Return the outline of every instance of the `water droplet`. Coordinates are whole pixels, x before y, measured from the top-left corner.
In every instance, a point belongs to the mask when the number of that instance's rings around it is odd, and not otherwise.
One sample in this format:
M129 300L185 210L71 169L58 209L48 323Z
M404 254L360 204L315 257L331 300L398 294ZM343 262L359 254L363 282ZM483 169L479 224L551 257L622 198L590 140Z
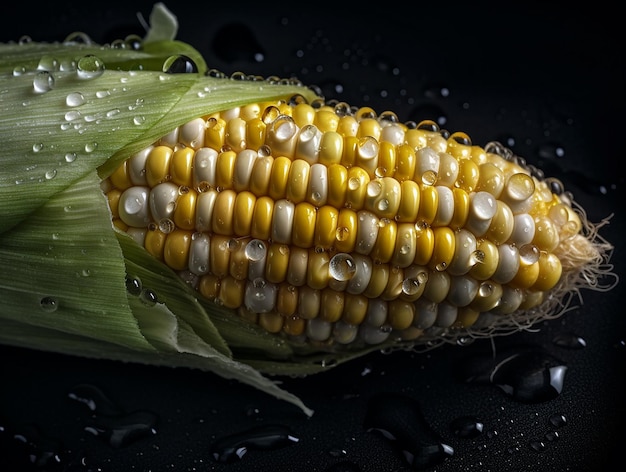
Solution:
M25 67L21 66L16 66L13 70L13 76L19 76L25 73L26 71Z
M126 289L128 293L134 296L138 296L141 294L142 288L142 284L140 279L136 277L132 277L128 276L126 278Z
M76 107L81 105L85 103L85 99L82 93L78 92L71 92L73 93L69 93L66 97L66 105L72 107Z
M565 416L562 414L558 414L558 413L550 416L549 421L549 423L553 426L557 428L561 428L567 424L567 420Z
M67 152L64 157L66 162L69 163L76 161L77 155L75 152Z
M44 146L43 143L34 143L32 147L33 152L37 153L38 152L42 150Z
M150 289L145 288L147 289L142 289L141 293L140 294L140 298L142 302L148 306L154 306L158 302L158 298L155 292Z
M187 56L183 55L174 55L176 56L171 56L165 60L162 67L162 71L166 73L172 74L187 73L197 73L198 71L197 66L193 60Z
M507 394L517 401L528 403L537 403L547 401L557 397L561 393L567 368L563 362L540 349L529 348L499 353L495 358L491 355L480 355L467 359L462 367L462 375L467 382L487 383L498 386Z
M378 431L389 440L394 441L402 451L404 456L410 465L418 469L425 469L435 466L454 454L453 448L443 442L439 435L433 430L424 417L419 403L411 397L397 393L384 393L373 396L369 401L363 426L369 431Z
M158 226L159 230L164 233L167 234L171 233L175 228L175 224L174 223L171 219L167 218L164 218L159 221Z
M97 143L96 142L93 142L85 144L84 148L85 152L90 153L94 151L97 147Z
M58 302L56 298L47 296L49 297L45 297L40 300L40 306L42 310L46 312L51 313L57 310L58 306Z
M351 279L356 274L356 264L352 256L346 253L337 253L330 259L329 266L329 273L331 277L338 281L346 281Z
M96 56L91 54L82 57L77 64L77 76L81 79L87 79L87 80L96 78L102 75L105 70L105 66L103 62Z
M141 115L133 117L133 124L136 125L142 125L145 121L146 120L145 116Z
M218 439L211 447L211 453L216 462L227 463L242 459L249 449L261 449L265 450L281 448L298 442L300 440L291 431L288 427L280 425L262 425Z
M265 243L259 239L253 239L246 245L245 254L249 261L258 261L262 259L265 255Z
M45 177L47 180L51 180L52 179L57 175L57 170L55 169L51 169L53 170L50 170L45 173Z
M55 80L53 76L50 72L46 71L38 71L33 80L33 88L36 93L44 93L49 91L53 89L55 84Z
M552 342L557 346L569 349L582 349L586 347L586 343L585 339L572 333L562 333L555 336Z
M450 427L454 435L461 438L474 438L478 436L483 433L484 426L482 422L476 418L472 416L464 416L454 419L450 425Z

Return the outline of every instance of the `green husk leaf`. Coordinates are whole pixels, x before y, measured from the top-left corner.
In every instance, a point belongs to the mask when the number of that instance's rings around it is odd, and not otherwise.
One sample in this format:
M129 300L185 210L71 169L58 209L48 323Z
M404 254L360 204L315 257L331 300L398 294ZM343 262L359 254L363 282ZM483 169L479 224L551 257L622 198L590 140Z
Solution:
M30 325L70 334L87 337L137 350L155 351L141 333L126 299L125 268L123 256L113 229L108 221L110 213L104 196L99 190L99 178L93 170L88 176L50 199L26 220L12 230L0 235L0 263L5 269L0 275L1 319L22 323L24 327L23 339L15 340L18 345L27 345Z
M107 202L99 183L124 160L190 119L249 103L288 98L297 93L313 100L314 93L297 84L285 85L205 77L206 63L193 47L172 39L177 27L174 17L162 7L156 7L150 20L153 26L139 50L96 45L84 35L74 35L63 43L0 44L0 138L3 143L0 154L0 261L6 269L0 277L0 343L76 355L161 365L198 368L246 383L294 404L308 414L313 413L303 403L261 373L281 372L280 363L294 358L292 347L232 316L232 312L197 298L197 294L176 274L125 235L113 228ZM171 74L161 70L165 59L181 55L195 63L199 73ZM159 298L153 307L126 291L127 276L136 278ZM90 78L80 77L81 58L94 54L106 69ZM262 371L247 362L256 360L269 369ZM297 371L297 361L289 371Z

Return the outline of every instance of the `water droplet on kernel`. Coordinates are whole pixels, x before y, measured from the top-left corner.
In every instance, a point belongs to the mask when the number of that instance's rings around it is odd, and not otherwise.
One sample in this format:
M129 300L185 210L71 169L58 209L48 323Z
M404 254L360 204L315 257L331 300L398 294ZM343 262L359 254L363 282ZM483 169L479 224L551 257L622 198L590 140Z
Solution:
M266 247L264 242L258 239L253 239L246 244L245 252L245 256L251 261L257 261L261 259L265 255L265 251Z
M331 277L338 281L346 281L351 279L356 272L356 264L352 256L346 253L337 253L330 259L329 266L329 273Z

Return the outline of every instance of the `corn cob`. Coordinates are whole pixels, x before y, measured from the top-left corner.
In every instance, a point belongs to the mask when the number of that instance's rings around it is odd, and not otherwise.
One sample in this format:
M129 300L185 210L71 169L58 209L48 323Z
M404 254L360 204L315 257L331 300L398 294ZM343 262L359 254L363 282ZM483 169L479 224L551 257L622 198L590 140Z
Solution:
M378 345L387 341L419 344L512 332L559 313L562 296L583 284L586 274L597 271L606 248L562 184L538 171L495 141L480 148L463 132L448 133L433 122L402 123L394 113L351 107L342 102L307 101L300 95L288 100L251 104L192 119L127 159L103 183L115 226L131 235L139 244L185 279L201 296L278 336L320 348Z

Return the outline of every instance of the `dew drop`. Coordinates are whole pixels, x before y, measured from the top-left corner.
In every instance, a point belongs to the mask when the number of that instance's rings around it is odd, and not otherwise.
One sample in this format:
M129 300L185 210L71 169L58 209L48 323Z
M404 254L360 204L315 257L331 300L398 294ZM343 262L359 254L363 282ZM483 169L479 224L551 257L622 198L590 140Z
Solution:
M197 73L198 71L197 66L193 60L187 56L183 55L174 55L166 59L163 64L162 69L163 72L171 74L188 73Z
M211 454L216 462L229 463L242 459L249 449L254 449L269 450L281 448L298 442L300 440L291 431L288 427L280 425L273 425L269 424L259 426L218 439L211 447Z
M134 117L133 118L133 124L138 126L143 124L144 123L146 119L145 116L141 115L139 115Z
M159 221L158 226L159 230L165 234L169 234L170 233L175 229L175 225L173 221L168 218L164 218Z
M248 242L245 248L244 252L246 257L251 261L257 261L262 259L265 254L266 247L264 242L258 239L253 239Z
M352 256L346 253L337 253L330 259L329 266L329 273L332 278L338 281L346 281L351 279L356 274L356 264Z
M81 79L87 79L85 80L93 79L99 77L103 74L105 70L105 66L101 59L94 55L89 54L89 55L84 56L78 61L77 66L77 76Z
M33 152L37 153L38 152L42 150L44 146L43 143L34 143L32 147Z
M85 103L85 99L82 93L78 92L71 92L73 93L69 93L66 97L66 105L72 107L76 107L81 105Z
M16 66L13 70L13 76L20 76L26 72L26 71L25 67L21 66Z
M77 157L77 154L74 152L67 152L64 157L66 162L69 163L71 163L75 161Z
M67 122L71 122L80 119L82 115L81 114L78 110L73 110L66 113L65 113L64 117Z
M57 170L55 169L53 169L46 172L45 175L46 180L50 180L54 178L57 174Z
M96 142L93 142L85 144L84 148L85 152L90 153L94 151L97 147L97 143Z
M58 306L58 301L56 298L47 296L47 297L42 298L40 301L40 306L42 310L46 312L51 313L57 310Z
M555 336L552 341L555 345L563 348L572 349L582 349L586 347L586 343L585 339L572 333L562 333Z
M128 276L126 278L126 289L128 293L134 296L138 296L141 294L142 288L142 284L140 279L136 277L132 277Z
M52 74L48 71L43 70L38 72L37 72L33 80L33 88L36 93L44 93L49 91L54 88L55 80Z
M567 420L565 416L563 414L555 413L549 417L549 423L553 426L557 428L561 428L567 424Z
M381 182L377 180L372 180L374 181L370 181L367 185L366 190L368 197L375 197L379 195L382 191L382 187L383 187Z
M490 355L478 356L467 359L462 367L464 376L467 382L488 383L499 387L516 401L527 403L537 403L546 401L556 398L562 391L567 368L563 362L540 349L527 348L514 351L502 352L494 358Z
M472 416L463 416L455 419L451 422L450 427L454 435L460 438L474 438L478 436L483 433L484 426L482 422L476 418Z
M368 404L364 425L366 430L380 432L383 436L396 444L401 450L408 463L413 467L419 470L423 470L439 464L454 454L453 448L443 442L439 435L433 430L424 417L419 403L411 397L397 393L380 393L372 397Z
M155 292L150 289L144 288L139 295L142 302L148 306L155 306L158 301L158 298Z

